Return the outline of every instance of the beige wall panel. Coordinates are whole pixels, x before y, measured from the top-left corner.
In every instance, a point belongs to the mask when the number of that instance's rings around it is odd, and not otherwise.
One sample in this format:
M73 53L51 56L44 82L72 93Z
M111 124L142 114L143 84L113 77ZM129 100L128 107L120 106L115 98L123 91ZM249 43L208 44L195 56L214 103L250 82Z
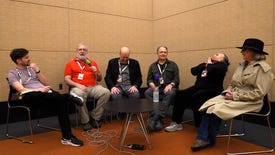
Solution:
M148 53L142 54L132 54L132 56L130 57L132 57L139 61L141 69L143 82L142 85L143 87L147 87L147 82L146 78L147 80L148 70L150 65L157 60L157 55L155 50L153 50Z
M0 75L0 87L1 85L0 89L2 90L0 94L0 101L7 101L8 97L8 91L9 89L8 84L6 80L6 78L10 69L12 69L16 66L15 65L11 60L9 56L10 52L11 51L4 51L0 50L0 60L1 64Z
M68 0L11 0L18 3L29 3L41 5L48 5L52 6L67 7L68 5Z
M148 52L148 50L151 50L152 42L152 37L151 33L152 27L152 23L148 21L131 19L127 18L119 17L115 17L106 15L90 13L88 12L70 11L70 49L75 48L76 43L82 42L86 43L91 51L100 52L115 52L119 50L121 46L129 46L133 51L140 52Z
M70 53L66 52L52 52L34 51L30 51L30 54L32 62L36 63L40 68L41 72L42 73L46 76L52 88L59 92L58 85L59 83L63 84L63 90L60 91L62 92L68 92L68 90L64 82L64 69L67 62L68 61L72 59L72 55Z
M9 2L8 3L4 2L8 5L0 5L2 12L0 18L1 18L0 23L1 32L0 33L1 36L0 41L0 47L3 49L11 49L17 47L24 47L29 49L50 50L67 49L68 45L68 24L67 11L61 8L56 8L25 3Z
M106 15L96 14L95 17L95 23L94 27L95 31L95 38L94 42L95 46L95 51L102 52L115 52L119 50L123 46L129 46L132 51L139 52L147 52L151 50L152 42L152 26L151 22L140 20L131 19L119 17L115 18Z
M275 55L274 50L275 48L274 43L273 41L273 46L265 46L264 51L268 52L269 54L267 58L267 61L272 68L272 71L274 75L273 86L272 84L271 93L270 91L272 101L275 101L275 61L274 63L275 59Z
M63 75L64 67L67 62L74 57L74 50L77 43L83 42L89 46L89 56L97 62L104 77L108 62L110 58L118 57L118 50L123 46L129 46L132 52L131 57L136 59L140 62L143 78L143 86L146 86L146 78L149 65L157 59L155 48L162 44L168 46L169 50L168 58L176 62L179 65L181 81L180 88L186 88L190 86L194 83L195 79L190 72L190 68L206 60L207 57L219 51L225 53L229 56L231 63L225 81L225 87L227 86L238 63L242 61L239 49L234 46L241 46L245 38L250 37L256 37L262 39L266 44L265 50L270 54L267 60L275 73L274 53L275 29L274 25L275 19L274 0L198 0L194 1L186 0L174 0L170 1L158 0L111 0L107 1L89 0L27 0L19 1L2 0L0 7L0 61L3 68L0 72L0 78L5 79L9 70L15 66L9 57L10 50L16 47L24 47L30 50L32 61L38 63L42 71L48 78L53 88L57 90L59 82L64 84ZM7 101L7 92L0 93L0 101ZM1 89L8 89L6 81L0 81ZM275 87L273 83L272 98L275 101ZM65 85L61 92L67 92ZM105 81L100 82L105 86Z
M199 8L193 10L187 11L183 9L181 14L176 14L168 17L169 13L164 14L161 16L168 16L166 18L154 20L153 25L153 33L154 45L164 44L168 46L170 53L170 59L174 57L181 69L181 78L184 73L189 73L189 75L181 81L181 87L184 87L192 85L194 80L190 73L191 64L184 62L180 59L180 56L190 58L187 60L199 60L203 53L205 57L210 53L219 51L223 51L228 54L232 63L229 68L225 81L225 87L229 83L232 75L238 63L235 63L243 61L239 54L239 50L233 47L241 46L245 38L252 37L256 37L261 39L268 45L274 44L274 38L272 34L274 31L274 21L273 0L231 0L226 2ZM268 62L272 64L274 55L268 59ZM186 6L191 6L196 3L186 2ZM178 11L176 7L175 11L176 13ZM252 10L261 10L259 11L250 11ZM271 96L275 99L274 95ZM269 49L266 46L265 49Z
M153 15L154 20L177 14L184 12L190 11L196 9L200 9L198 8L204 7L215 4L224 2L227 0L192 0L194 1L186 0L153 0Z
M69 32L70 36L69 40L70 40L69 46L69 50L73 50L75 49L77 44L81 42L87 45L90 51L93 51L94 45L93 46L94 38L94 16L92 13L86 12L81 11L71 10L69 14Z
M179 51L223 48L235 46L242 43L245 38L250 37L257 37L263 39L267 44L271 43L272 33L272 19L273 10L272 8L273 4L271 0L265 0L264 4L262 0L254 0L246 5L240 5L240 1L232 0L230 2L203 8L167 18L155 21L153 26L154 32L153 31L155 44L166 44L170 47L170 51ZM260 11L250 11L252 10L262 10ZM158 37L160 36L166 36L164 37Z
M9 70L15 67L15 64L10 60L9 55L10 51L15 48L22 47L26 48L31 51L31 56L34 55L34 57L32 57L32 61L37 62L41 68L43 72L54 73L58 71L60 75L56 74L56 75L48 75L46 74L52 84L56 85L61 80L55 81L55 80L57 75L61 78L62 74L58 68L60 65L52 66L52 61L58 60L57 64L61 62L58 58L58 54L57 54L52 51L63 51L68 49L68 23L67 12L65 9L33 4L21 2L7 1L1 1L0 10L0 49L5 51L0 53L1 60L0 61L3 68L0 72L0 78L5 79ZM0 96L0 101L6 101L8 92L3 92ZM1 89L5 87L5 91L7 87L6 81L2 80ZM61 54L63 57L59 57L61 60L65 57Z
M152 1L148 0L109 0L105 1L93 0L80 0L82 1L76 0L69 0L69 4L71 8L82 10L90 11L99 13L112 15L117 16L123 16L133 18L143 19L150 20L152 19Z
M70 11L70 49L74 49L76 44L80 42L84 42L89 48L89 56L95 60L98 64L104 77L107 68L107 64L110 59L118 56L119 49L123 46L128 46L132 52L131 57L139 60L143 55L138 53L146 53L151 52L152 46L152 23L147 21L142 20L138 20L120 17L116 17L105 15L86 12ZM105 86L105 82L104 81L100 83Z
M105 65L101 66L104 71L104 76L107 66L107 64L110 59L118 56L119 49L123 46L128 46L131 50L131 57L139 61L142 68L142 73L143 75L147 74L147 67L144 71L144 66L148 66L148 62L151 63L151 61L146 61L148 57L146 53L151 53L152 49L152 37L151 32L152 26L151 22L118 17L116 18L112 18L109 16L97 14L95 17L95 24L94 29L96 30L94 34L95 39L93 43L93 50L95 51L94 55L96 56L99 55L97 62L104 62Z

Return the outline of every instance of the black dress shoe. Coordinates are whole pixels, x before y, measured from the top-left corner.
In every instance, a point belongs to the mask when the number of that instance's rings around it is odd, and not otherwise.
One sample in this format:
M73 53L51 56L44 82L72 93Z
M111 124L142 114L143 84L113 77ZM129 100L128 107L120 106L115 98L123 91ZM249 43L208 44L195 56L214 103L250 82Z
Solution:
M100 128L101 126L99 122L92 118L90 120L90 124L91 124L93 128Z
M201 140L196 140L196 143L195 144L191 146L191 150L194 151L198 151L206 148L211 145L209 144L211 143Z
M155 128L157 130L162 130L163 128L163 123L161 119L159 119L156 121Z
M88 131L92 129L92 125L91 127L90 123L86 123L84 124L83 125L83 129L84 131Z

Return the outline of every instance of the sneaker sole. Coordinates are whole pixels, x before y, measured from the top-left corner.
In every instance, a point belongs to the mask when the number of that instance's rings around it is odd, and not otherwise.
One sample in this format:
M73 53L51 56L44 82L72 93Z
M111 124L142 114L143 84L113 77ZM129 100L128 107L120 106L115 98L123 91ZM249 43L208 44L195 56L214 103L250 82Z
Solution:
M60 142L64 145L68 145L78 147L83 145L80 144L75 144L70 142L62 141Z
M72 96L77 98L81 100L81 102L84 102L83 98L74 93L70 93L71 96L72 94Z
M183 128L175 129L171 130L173 129L166 129L165 127L165 131L168 132L172 132L179 131L183 130Z

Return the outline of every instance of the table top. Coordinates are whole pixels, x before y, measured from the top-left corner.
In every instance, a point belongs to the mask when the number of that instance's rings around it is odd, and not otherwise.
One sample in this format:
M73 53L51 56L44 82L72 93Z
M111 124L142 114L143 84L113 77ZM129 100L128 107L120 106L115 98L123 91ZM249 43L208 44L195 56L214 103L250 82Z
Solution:
M116 112L131 113L148 112L153 111L153 104L152 100L146 99L123 99L119 100L109 101L106 105L105 103L104 107L106 110Z

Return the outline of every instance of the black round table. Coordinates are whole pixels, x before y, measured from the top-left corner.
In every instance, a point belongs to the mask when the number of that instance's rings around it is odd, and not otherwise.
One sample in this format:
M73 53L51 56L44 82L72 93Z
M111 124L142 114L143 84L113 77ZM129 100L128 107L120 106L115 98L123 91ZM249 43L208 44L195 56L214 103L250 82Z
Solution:
M142 118L142 113L147 112L153 111L153 104L152 100L144 99L120 99L122 100L117 100L111 101L108 103L104 105L104 108L109 111L113 112L117 112L126 113L126 119L124 123L123 122L123 127L122 129L120 138L122 139L120 141L121 151L124 146L124 143L127 132L131 120L131 116L132 118L135 113L136 115L138 120L141 128L149 147L149 149L151 149L151 145L146 127L144 121L143 116Z

